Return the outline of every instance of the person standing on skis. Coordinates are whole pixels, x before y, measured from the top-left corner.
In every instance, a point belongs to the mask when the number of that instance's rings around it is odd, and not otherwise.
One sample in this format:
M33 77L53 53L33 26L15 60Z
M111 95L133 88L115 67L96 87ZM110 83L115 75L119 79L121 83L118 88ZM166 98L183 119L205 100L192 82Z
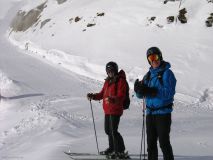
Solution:
M106 64L106 69L107 77L105 80L102 90L98 93L88 93L86 97L90 100L99 100L103 99L103 108L105 115L105 121L104 125L105 129L105 133L108 135L109 147L104 151L100 152L101 155L106 155L113 159L117 159L121 158L124 154L125 148L123 137L121 135L118 131L118 130L120 119L123 113L123 102L126 95L126 86L127 88L125 71L121 70L118 73L118 65L114 62L111 61Z
M172 147L170 143L170 137L171 119L171 115L175 92L176 83L176 79L173 73L170 69L171 65L167 62L163 60L162 54L159 48L155 47L152 47L147 50L147 60L151 66L149 70L140 82L137 78L134 85L134 90L138 98L145 98L146 106L146 122L147 142L148 160L158 160L158 153L157 140L159 140L160 147L162 151L164 160L174 160L173 152Z

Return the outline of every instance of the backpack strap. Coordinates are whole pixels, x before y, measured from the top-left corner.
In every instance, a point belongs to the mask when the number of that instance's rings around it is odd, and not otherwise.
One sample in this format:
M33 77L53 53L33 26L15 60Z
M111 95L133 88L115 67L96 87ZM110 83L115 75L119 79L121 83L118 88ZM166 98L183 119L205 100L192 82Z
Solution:
M157 76L161 85L163 85L163 75L165 70L163 70L157 73L159 74ZM143 78L142 82L143 81L148 81L149 82L151 78L150 79L151 75L150 71L148 71Z
M166 64L163 60L163 63L161 67L162 70L159 72L158 73L158 78L161 85L163 86L163 75L165 71L166 65Z
M161 70L163 71L158 72L158 78L161 85L163 85L163 74L165 70Z

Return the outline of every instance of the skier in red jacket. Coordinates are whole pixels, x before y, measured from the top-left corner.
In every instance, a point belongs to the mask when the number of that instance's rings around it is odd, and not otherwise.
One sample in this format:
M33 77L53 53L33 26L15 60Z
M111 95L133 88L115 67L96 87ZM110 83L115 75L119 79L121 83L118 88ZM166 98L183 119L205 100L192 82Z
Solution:
M118 131L118 129L120 118L123 113L123 104L126 94L126 86L127 88L125 71L121 70L118 73L118 65L114 62L110 62L106 64L106 69L107 77L105 81L104 85L102 89L99 93L88 93L86 97L90 100L99 100L103 99L103 107L105 114L105 132L108 136L109 142L109 148L108 148L104 151L100 152L100 154L105 155L110 155L111 158L122 158L122 155L124 155L125 147L123 139L121 135Z

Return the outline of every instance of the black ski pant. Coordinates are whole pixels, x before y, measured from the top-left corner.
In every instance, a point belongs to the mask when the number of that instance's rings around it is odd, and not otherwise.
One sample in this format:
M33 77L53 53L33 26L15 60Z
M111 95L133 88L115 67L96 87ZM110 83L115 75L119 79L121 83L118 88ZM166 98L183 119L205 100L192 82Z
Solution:
M123 139L121 135L118 131L118 128L120 120L120 116L118 115L105 115L105 132L108 136L109 142L109 149L116 152L121 152L125 151L125 147Z
M172 147L170 143L170 137L171 119L171 114L167 114L163 115L147 115L146 118L147 139L147 143L148 147L147 146L148 156L148 160L158 160L158 155L157 140L159 139L160 148L161 148L163 155L164 160L174 160L173 152Z

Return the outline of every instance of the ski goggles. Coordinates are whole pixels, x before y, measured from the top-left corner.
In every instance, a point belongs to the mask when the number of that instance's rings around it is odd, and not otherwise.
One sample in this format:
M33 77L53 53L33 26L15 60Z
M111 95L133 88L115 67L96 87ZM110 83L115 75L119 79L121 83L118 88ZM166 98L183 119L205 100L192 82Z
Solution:
M148 61L151 62L160 60L160 59L159 55L155 54L152 54L148 56Z

